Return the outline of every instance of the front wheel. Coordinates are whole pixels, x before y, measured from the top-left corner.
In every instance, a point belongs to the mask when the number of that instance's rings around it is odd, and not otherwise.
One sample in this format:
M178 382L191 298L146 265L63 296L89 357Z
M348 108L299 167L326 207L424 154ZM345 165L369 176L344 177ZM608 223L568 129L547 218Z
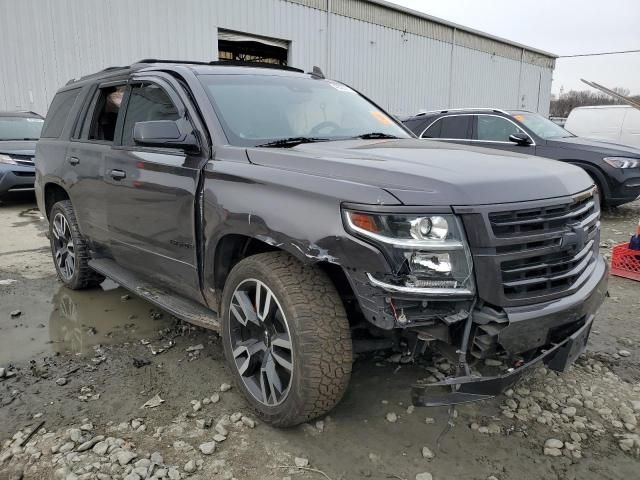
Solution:
M89 249L79 230L73 206L68 199L54 204L49 215L49 234L51 249L55 267L59 278L67 287L75 290L96 286L102 282L104 278L89 268L88 262L90 258Z
M249 257L241 261L232 269L225 284L222 307L222 335L226 359L232 369L236 383L260 418L274 426L285 427L299 424L328 412L339 402L346 390L350 378L352 362L352 347L348 322L342 301L328 277L317 267L304 265L285 252L270 252Z

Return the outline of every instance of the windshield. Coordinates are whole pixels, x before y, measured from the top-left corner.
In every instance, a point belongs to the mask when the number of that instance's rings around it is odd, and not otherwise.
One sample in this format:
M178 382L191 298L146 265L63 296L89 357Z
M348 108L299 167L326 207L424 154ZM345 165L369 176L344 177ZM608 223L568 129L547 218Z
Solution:
M257 146L284 139L305 137L311 141L347 139L373 133L402 138L410 138L409 134L389 116L351 89L337 82L310 78L258 75L201 75L200 77L222 123L223 128L231 144L241 146Z
M546 139L573 137L574 135L553 122L542 116L534 113L526 113L518 112L513 114L514 118L519 121L541 138Z
M43 124L43 120L39 118L12 116L0 116L0 141L15 140L38 140Z

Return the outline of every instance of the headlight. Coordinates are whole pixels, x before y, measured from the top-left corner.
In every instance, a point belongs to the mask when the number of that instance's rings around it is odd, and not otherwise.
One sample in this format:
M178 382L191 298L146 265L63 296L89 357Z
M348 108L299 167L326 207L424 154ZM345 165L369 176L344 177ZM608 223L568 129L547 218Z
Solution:
M625 169L634 168L640 167L640 159L621 157L607 157L602 159L611 166L615 168Z
M0 154L0 163L4 164L17 165L18 163L9 156L8 155Z
M409 291L410 289L433 290L433 295L442 292L447 294L464 293L472 293L474 288L471 257L459 218L450 214L435 215L397 214L376 213L348 210L344 210L344 217L347 230L378 247L386 255L394 273L391 286L398 291ZM376 285L382 286L383 281L378 278Z

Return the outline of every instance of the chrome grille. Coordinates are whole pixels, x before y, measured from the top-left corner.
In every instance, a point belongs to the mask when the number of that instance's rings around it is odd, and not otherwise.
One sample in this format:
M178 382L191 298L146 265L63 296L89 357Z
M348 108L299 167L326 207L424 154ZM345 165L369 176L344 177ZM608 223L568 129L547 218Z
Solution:
M496 306L514 306L546 301L571 294L581 286L593 270L598 253L600 216L599 202L593 191L564 198L496 206L471 207L463 216L474 259L478 288L481 298Z

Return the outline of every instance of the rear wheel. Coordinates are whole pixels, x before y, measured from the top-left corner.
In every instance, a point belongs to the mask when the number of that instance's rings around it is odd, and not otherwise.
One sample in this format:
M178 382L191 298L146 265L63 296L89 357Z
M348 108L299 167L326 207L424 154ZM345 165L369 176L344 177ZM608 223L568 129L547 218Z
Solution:
M318 267L306 266L284 252L270 252L249 257L238 263L227 277L223 297L222 334L226 358L233 371L236 383L258 415L267 423L283 427L296 425L328 412L340 401L347 387L351 373L352 349L349 326L341 299L327 276Z
M59 278L66 286L72 289L82 289L96 286L102 282L105 278L95 272L87 265L90 258L88 246L80 233L74 211L70 200L64 200L54 204L50 212L49 237L54 264Z

